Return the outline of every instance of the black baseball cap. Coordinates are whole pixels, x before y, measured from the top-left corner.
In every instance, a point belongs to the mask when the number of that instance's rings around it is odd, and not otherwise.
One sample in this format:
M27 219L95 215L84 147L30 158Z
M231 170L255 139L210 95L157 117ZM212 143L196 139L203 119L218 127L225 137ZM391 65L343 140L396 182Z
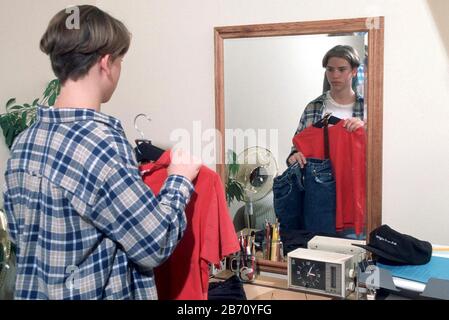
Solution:
M392 265L420 265L428 263L430 261L432 253L432 246L429 242L420 240L408 235L400 233L394 230L387 225L382 225L371 232L369 236L369 241L366 245L354 244L352 245L364 248L374 254L380 263Z

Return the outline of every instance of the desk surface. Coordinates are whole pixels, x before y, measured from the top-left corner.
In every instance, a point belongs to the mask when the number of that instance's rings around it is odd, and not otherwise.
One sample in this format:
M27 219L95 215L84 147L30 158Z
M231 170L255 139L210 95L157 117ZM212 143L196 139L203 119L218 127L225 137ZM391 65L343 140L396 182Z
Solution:
M253 282L244 283L243 286L248 300L331 300L331 297L308 293L288 289L286 279L261 275L259 274ZM210 281L225 280L234 274L230 271L226 270L214 276L216 277Z
M401 278L393 276L393 282L396 287L399 288L415 292L419 292L420 293L424 291L427 284L419 282ZM449 258L449 246L438 245L432 244L433 249L432 256L447 258Z

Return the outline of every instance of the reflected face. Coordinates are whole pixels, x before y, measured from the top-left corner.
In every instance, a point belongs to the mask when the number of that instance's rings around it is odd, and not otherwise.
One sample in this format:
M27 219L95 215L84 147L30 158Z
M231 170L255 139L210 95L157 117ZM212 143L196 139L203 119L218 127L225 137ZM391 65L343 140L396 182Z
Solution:
M337 57L331 57L328 61L326 68L326 76L330 84L332 90L343 90L351 87L352 83L352 78L356 76L357 70L356 68L353 69L350 64L346 59Z

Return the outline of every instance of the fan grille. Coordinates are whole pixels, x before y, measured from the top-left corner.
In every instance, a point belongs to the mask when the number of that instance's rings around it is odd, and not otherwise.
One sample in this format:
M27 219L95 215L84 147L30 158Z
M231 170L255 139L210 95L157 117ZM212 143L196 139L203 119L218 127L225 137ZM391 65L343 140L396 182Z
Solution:
M272 153L267 149L260 147L251 147L240 153L237 160L239 164L239 170L236 176L237 181L241 183L244 189L244 201L256 201L261 199L267 195L272 189L274 177L277 175L277 163Z

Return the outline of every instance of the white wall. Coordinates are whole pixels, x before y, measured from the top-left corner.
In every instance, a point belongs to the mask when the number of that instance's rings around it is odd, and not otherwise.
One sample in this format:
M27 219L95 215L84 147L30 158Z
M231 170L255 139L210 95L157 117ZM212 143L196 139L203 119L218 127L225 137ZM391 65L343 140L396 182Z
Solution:
M447 123L449 116L449 66L443 27L448 24L436 24L428 5L437 1L411 0L341 0L332 2L327 0L196 0L182 1L174 0L144 1L98 0L97 4L125 22L133 33L132 48L124 62L121 82L114 97L102 110L121 118L130 139L138 136L132 126L133 117L139 112L145 111L154 119L147 132L155 143L168 146L170 131L175 128L192 128L192 120L201 120L203 129L214 127L214 60L213 27L217 26L346 18L385 15L384 135L383 164L383 222L402 232L437 243L449 244L449 146L449 131ZM51 1L39 2L19 0L13 3L0 0L0 42L2 46L0 53L0 102L4 103L12 95L28 100L39 94L46 81L52 78L47 60L38 50L37 44L47 22L56 10L57 4L65 5L67 1ZM8 152L2 141L0 161L4 162ZM438 8L448 9L440 0Z

